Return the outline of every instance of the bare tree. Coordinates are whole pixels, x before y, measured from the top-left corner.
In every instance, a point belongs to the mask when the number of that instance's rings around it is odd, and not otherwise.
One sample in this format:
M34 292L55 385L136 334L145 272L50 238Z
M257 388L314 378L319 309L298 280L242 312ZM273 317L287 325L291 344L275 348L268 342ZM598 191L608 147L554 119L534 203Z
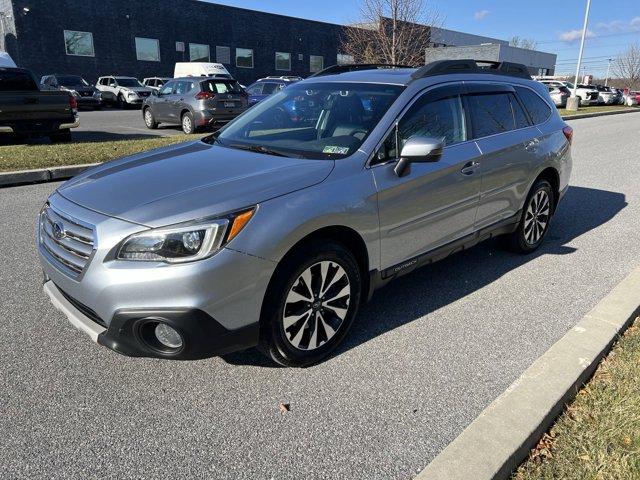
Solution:
M630 44L626 51L617 57L612 65L612 69L614 76L618 77L624 81L627 87L633 89L640 88L640 44Z
M537 47L537 43L534 39L522 38L518 36L514 36L509 40L509 45L515 47L532 50L535 50Z
M342 53L352 56L356 63L379 63L402 64L415 66L424 64L426 49L432 45L431 38L431 27L440 25L440 16L431 6L431 0L361 0L359 21L345 29L341 44Z

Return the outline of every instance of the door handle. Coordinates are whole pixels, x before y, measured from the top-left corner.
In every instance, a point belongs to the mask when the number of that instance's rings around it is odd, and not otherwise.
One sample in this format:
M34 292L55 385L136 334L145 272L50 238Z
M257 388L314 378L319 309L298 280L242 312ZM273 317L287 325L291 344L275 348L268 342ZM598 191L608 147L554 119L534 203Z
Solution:
M528 151L535 151L540 143L538 139L534 139L525 143L525 149Z
M470 175L474 173L476 169L480 166L480 163L475 161L471 161L467 163L466 163L461 170L461 173L465 175Z

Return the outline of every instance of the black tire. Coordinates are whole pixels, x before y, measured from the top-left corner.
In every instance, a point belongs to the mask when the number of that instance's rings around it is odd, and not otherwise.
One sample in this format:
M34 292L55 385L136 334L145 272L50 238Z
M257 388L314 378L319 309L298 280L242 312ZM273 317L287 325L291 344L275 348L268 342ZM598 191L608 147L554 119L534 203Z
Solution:
M122 94L118 94L116 102L117 107L121 109L125 109L126 107L126 102Z
M156 122L155 117L154 117L150 107L146 107L143 111L143 119L147 128L152 129L157 129L159 124Z
M50 141L53 143L62 143L71 142L72 138L70 129L65 129L67 130L62 130L53 134L49 135Z
M513 252L527 254L532 252L539 248L548 232L550 223L554 212L556 199L552 186L547 180L540 179L535 182L530 191L524 204L522 215L516 231L506 237L506 245ZM536 199L542 198L537 206ZM544 222L544 228L540 227ZM547 206L545 202L549 202ZM548 207L548 211L544 210Z
M93 107L94 112L95 111L99 111L103 109L102 105L97 105Z
M189 112L184 112L181 117L181 127L184 133L188 135L191 134L196 133L196 129L194 120L193 115Z
M262 312L259 348L265 355L280 365L291 367L306 367L317 363L326 358L341 342L348 332L358 311L360 301L362 284L361 274L356 259L350 251L340 244L329 241L314 241L303 245L287 255L278 267L271 282L265 298ZM318 286L316 279L321 277L322 265L328 265L326 277L319 284L319 290L326 289L323 296L338 295L312 309L311 302L301 301L287 303L287 298L296 289L304 288L304 284L299 282L304 272L317 272L320 277L313 273L311 290ZM289 318L295 318L301 309L309 313L309 317L303 317L285 329L285 312L290 312ZM347 310L342 319L338 315L339 310ZM300 338L298 347L294 346L295 338ZM347 294L343 294L345 287L349 289ZM300 310L293 314L291 308ZM348 283L343 279L346 274Z

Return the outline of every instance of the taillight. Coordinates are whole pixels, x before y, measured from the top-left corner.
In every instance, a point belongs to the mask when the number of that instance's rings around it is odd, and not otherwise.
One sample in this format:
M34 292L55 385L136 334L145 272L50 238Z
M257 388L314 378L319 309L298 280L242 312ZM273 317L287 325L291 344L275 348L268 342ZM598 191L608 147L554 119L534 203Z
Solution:
M69 105L71 109L75 111L76 110L78 109L78 104L76 99L73 95L69 95Z
M563 133L570 145L572 143L573 133L573 128L569 126L565 126L563 129Z
M195 95L195 99L200 100L212 99L216 96L210 92L204 91L202 91Z

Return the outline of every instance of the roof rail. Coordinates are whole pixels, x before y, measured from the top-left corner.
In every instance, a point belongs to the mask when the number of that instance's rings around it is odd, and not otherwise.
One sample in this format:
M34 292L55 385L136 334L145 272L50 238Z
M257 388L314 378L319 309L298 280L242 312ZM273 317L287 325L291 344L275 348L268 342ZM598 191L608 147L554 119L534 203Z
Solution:
M459 60L441 60L432 62L418 69L411 75L414 80L430 76L447 74L462 73L487 74L495 74L530 79L531 77L526 66L522 64L507 62L502 62L468 59L463 59Z
M410 68L416 68L412 66L391 64L378 64L372 63L370 64L356 64L334 65L326 68L306 78L310 78L320 76L332 75L354 71L378 69Z

